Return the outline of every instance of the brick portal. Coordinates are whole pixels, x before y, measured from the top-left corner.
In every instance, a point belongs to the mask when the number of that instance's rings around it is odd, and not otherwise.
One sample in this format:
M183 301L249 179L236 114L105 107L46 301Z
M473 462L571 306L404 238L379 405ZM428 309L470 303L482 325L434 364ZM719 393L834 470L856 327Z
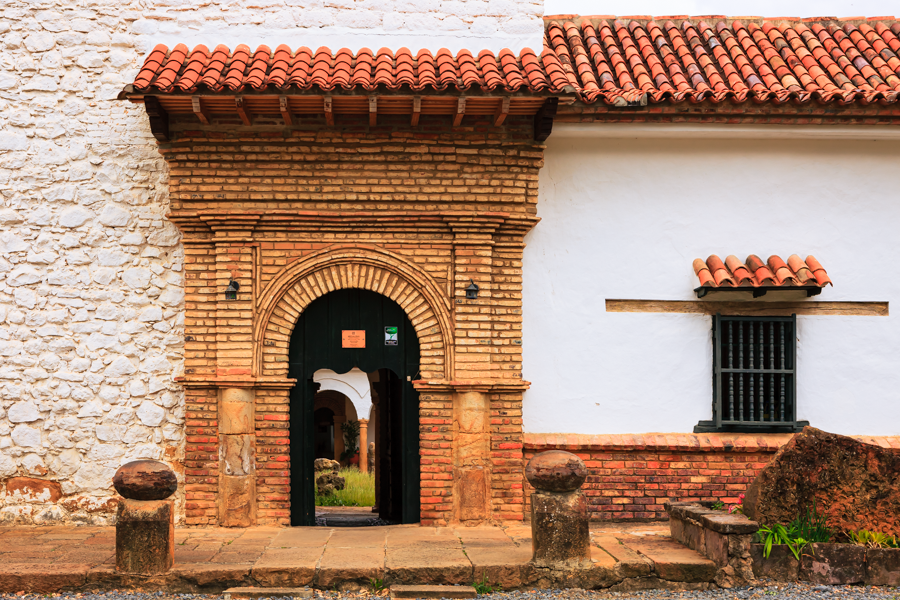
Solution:
M314 119L290 130L189 125L172 118L172 141L159 146L170 167L171 220L181 228L185 250L185 371L187 434L186 457L186 523L240 526L290 523L289 392L295 381L287 378L288 344L295 321L308 304L329 291L360 287L386 295L403 307L416 330L421 348L420 376L414 387L420 392L421 516L422 524L472 523L523 519L521 394L527 387L521 372L521 266L524 236L536 222L537 181L544 146L534 142L531 119L512 117L500 128L487 119L454 129L446 118L423 117L419 127L410 128L408 118L380 117L378 128L351 119L332 128ZM240 285L237 300L227 301L223 292L232 279ZM466 299L465 290L472 280L481 288L477 300Z

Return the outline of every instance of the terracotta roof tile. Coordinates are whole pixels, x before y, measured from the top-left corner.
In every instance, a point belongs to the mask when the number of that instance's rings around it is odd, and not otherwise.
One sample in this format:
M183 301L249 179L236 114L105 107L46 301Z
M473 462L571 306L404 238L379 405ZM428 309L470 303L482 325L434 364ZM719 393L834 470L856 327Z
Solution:
M182 43L171 49L159 44L148 55L132 86L138 91L193 92L199 88L213 90L312 89L396 89L406 85L413 91L481 88L486 91L549 93L575 93L586 103L600 102L621 106L629 103L754 101L763 102L892 104L900 100L900 24L892 17L846 19L842 22L832 17L775 19L708 17L584 17L561 15L547 18L543 48L539 54L526 48L517 56L507 48L496 54L484 50L475 57L465 49L454 55L448 50L420 51L414 58L409 50L339 50L299 48L261 46L254 51L242 44L232 51L219 45L211 54L204 45L190 51Z
M771 255L765 263L756 255L751 255L743 262L733 255L728 256L724 262L716 255L709 256L705 261L698 258L693 261L693 268L701 287L709 288L742 287L765 288L806 287L822 287L833 284L821 264L812 256L808 256L805 262L796 254L790 256L786 262L776 255Z

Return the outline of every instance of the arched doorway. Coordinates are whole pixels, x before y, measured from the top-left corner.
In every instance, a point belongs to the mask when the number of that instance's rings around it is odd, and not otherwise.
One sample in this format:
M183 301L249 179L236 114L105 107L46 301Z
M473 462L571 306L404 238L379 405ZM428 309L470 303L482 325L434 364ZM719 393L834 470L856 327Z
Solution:
M381 369L386 383L379 390L380 415L378 440L385 444L379 458L380 473L388 474L381 478L379 500L387 498L386 505L378 502L392 520L410 523L419 522L419 458L418 395L411 383L419 371L419 342L412 324L404 311L397 303L378 293L360 289L342 289L324 295L311 303L300 316L291 334L288 375L298 381L291 391L290 410L291 485L291 525L314 525L315 515L313 479L313 463L315 456L315 423L313 404L317 386L312 377L318 369L329 369L343 374L356 366L367 374Z

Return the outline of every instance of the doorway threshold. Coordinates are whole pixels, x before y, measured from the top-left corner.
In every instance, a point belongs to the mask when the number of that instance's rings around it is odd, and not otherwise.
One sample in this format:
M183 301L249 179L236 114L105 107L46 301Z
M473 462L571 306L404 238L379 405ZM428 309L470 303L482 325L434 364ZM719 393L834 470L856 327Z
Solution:
M316 526L327 527L364 527L393 525L394 523L381 519L378 513L372 513L372 507L317 506L315 510Z

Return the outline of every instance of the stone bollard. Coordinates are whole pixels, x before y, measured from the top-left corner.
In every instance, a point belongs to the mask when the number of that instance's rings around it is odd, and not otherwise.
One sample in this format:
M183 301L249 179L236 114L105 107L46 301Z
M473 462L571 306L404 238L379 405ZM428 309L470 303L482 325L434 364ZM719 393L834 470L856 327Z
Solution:
M148 575L164 573L174 565L174 501L168 498L177 490L177 480L173 471L163 463L151 460L140 460L125 464L116 473L113 479L114 488L124 498L118 505L116 531L116 570L125 573Z
M590 559L590 547L589 528L586 500L580 489L587 476L587 470L582 460L575 455L565 451L553 450L538 454L529 461L525 470L526 477L535 490L531 497L531 518L533 549L533 563L538 566L550 567L575 566Z

